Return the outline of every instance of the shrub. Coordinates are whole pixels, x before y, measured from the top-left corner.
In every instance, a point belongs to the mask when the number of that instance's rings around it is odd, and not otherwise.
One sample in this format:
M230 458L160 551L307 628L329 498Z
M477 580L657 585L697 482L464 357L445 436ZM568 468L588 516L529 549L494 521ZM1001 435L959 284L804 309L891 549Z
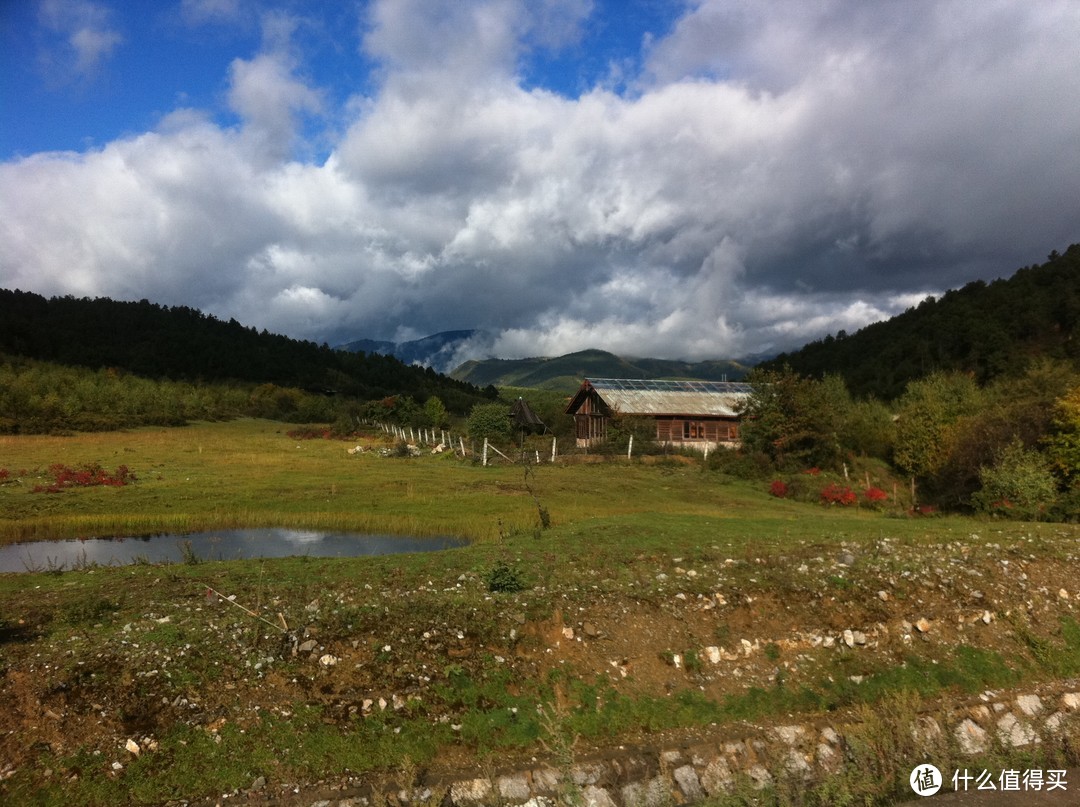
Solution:
M512 593L524 590L526 586L522 573L515 567L510 566L504 561L499 561L488 574L487 582L489 591L495 593Z
M872 486L865 489L863 493L863 499L866 505L870 507L877 507L883 505L888 499L888 495L883 489Z
M850 487L842 487L835 483L830 483L820 492L820 499L823 504L830 505L851 506L857 502L857 495L852 491Z
M781 480L775 480L771 483L769 491L770 495L779 498L786 498L788 494L788 487L786 483Z
M54 481L48 486L36 485L31 492L41 492L56 493L72 487L84 487L105 486L122 487L136 481L136 477L126 465L121 465L110 475L99 463L90 463L77 469L58 463L50 466L48 470Z
M977 509L985 513L1023 519L1037 519L1045 515L1054 505L1058 496L1056 481L1045 459L1038 452L1025 448L1019 440L1015 440L998 453L994 465L981 467L979 475L982 487L972 498L972 502Z

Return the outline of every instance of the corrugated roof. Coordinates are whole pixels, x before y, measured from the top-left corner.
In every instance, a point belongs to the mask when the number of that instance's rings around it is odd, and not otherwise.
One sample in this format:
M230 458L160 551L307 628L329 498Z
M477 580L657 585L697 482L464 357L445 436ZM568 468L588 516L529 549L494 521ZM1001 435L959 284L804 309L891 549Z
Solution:
M691 415L736 417L740 406L751 391L751 385L739 382L684 381L658 380L612 379L599 378L587 380L608 406L623 414L638 415Z

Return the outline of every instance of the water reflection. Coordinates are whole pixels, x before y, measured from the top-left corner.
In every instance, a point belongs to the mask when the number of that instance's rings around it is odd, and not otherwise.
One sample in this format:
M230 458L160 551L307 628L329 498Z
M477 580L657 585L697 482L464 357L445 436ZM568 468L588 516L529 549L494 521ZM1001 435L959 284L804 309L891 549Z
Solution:
M94 565L125 565L137 562L166 563L183 561L190 556L203 560L225 560L259 558L276 558L303 555L315 557L351 557L441 550L466 545L466 540L447 537L423 538L388 535L263 528L258 529L226 530L185 534L171 534L105 539L75 539L59 541L41 541L0 546L0 572L46 571L52 569L71 569Z

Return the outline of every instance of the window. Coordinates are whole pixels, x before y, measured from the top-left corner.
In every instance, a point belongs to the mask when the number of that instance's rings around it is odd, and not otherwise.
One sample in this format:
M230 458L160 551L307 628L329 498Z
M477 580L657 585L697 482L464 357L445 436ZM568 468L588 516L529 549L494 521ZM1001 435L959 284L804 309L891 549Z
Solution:
M705 433L705 428L704 423L700 422L687 421L683 421L683 440L689 440L704 439Z

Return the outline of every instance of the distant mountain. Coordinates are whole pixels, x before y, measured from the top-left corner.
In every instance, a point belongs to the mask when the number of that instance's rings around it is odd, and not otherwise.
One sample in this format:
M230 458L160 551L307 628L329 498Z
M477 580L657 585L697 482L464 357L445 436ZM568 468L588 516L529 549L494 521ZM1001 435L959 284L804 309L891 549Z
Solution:
M866 327L851 335L841 332L807 344L798 351L780 355L761 366L775 370L787 365L800 374L817 377L828 372L843 377L852 393L891 401L901 394L909 382L938 370L969 372L981 383L1006 375L1019 375L1033 358L1046 357L1070 361L1080 368L1080 244L1073 244L1062 255L1052 251L1046 263L1020 269L1011 277L990 282L974 281L937 299L931 297L896 317Z
M476 360L465 362L450 373L451 377L482 387L487 385L529 387L570 393L578 388L583 378L591 377L658 379L735 380L743 377L749 368L734 361L706 361L695 363L681 361L649 358L626 358L601 350L591 349L551 358L501 359Z
M456 364L455 355L465 343L491 341L491 335L480 329L447 331L441 332L415 340L396 343L396 342L362 339L339 345L337 349L349 352L357 352L372 353L392 356L407 364L431 367L443 373Z

